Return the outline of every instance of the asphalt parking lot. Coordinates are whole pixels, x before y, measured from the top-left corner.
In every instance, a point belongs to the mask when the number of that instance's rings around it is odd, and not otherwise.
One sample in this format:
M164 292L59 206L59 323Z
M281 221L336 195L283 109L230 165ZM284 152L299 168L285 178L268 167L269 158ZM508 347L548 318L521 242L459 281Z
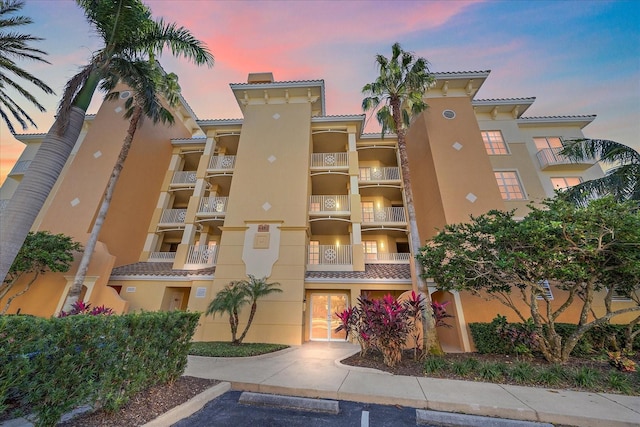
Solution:
M202 427L206 426L227 427L325 427L358 426L393 427L416 426L416 409L397 406L375 405L355 402L339 401L339 410L337 414L330 413L288 409L279 407L249 405L238 402L242 392L236 391L230 391L209 402L203 409L175 424L174 427Z

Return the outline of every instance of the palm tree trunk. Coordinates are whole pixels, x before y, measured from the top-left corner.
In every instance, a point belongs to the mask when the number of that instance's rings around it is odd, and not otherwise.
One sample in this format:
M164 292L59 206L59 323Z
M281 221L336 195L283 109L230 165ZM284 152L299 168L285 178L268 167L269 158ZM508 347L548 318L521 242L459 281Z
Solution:
M0 278L5 278L26 237L64 167L79 136L84 122L85 110L72 106L69 116L69 122L63 135L57 135L62 119L58 118L43 141L21 182L7 205L0 216Z
M433 313L432 302L426 283L422 276L422 266L417 257L421 246L413 198L405 136L406 132L402 125L402 121L400 115L400 105L398 101L395 105L392 101L392 109L396 130L404 193L409 225L409 242L414 265L415 279L418 290L424 294L425 298L422 308L423 348L424 354L444 354L438 336L436 326L436 321Z
M70 311L74 303L78 301L90 262L97 243L100 232L108 211L117 182L120 176L130 149L137 128L142 114L142 107L136 106L133 114L130 120L130 124L122 147L115 165L112 172L97 216L87 243L77 272L64 304L63 311Z
M257 309L257 304L255 300L252 304L250 313L247 324L240 337L238 340L238 343L241 343L245 337L251 325Z

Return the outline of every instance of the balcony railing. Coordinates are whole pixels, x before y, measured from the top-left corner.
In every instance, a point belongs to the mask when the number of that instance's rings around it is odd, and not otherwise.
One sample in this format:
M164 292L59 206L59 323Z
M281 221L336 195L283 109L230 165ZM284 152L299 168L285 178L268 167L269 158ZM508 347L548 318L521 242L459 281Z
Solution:
M386 167L372 168L366 167L368 168L360 168L359 181L363 182L378 181L400 181L400 169L397 167Z
M558 154L563 148L546 148L537 152L536 155L541 169L546 169L555 166L561 166L565 167L569 165L573 168L587 168L596 163L595 158L589 158L582 161L576 162L565 156Z
M186 216L187 209L165 209L162 214L160 219L159 224L184 224Z
M200 202L198 210L198 215L208 215L212 214L217 215L222 215L226 213L228 197L219 197L203 197Z
M219 156L215 156L211 157L210 162L209 160L208 170L233 170L235 165L236 156L232 155L223 155Z
M363 224L370 224L403 223L407 223L406 219L405 210L403 207L388 207L386 208L377 209L372 212L363 212Z
M191 245L189 248L185 264L188 265L212 266L216 264L218 252L217 246Z
M409 263L411 258L409 253L378 253L376 254L365 254L365 263L370 264L380 264L384 263L397 264L404 264Z
M14 166L9 174L10 175L15 175L24 174L25 172L29 167L32 161L30 160L24 160L22 161L18 161Z
M149 255L148 262L172 262L175 260L176 252L151 252Z
M348 167L349 163L348 153L344 152L340 152L336 153L313 153L311 160L311 168L322 168L326 169Z
M307 259L309 265L352 265L352 245L316 245L316 246L307 246Z
M337 213L350 213L350 199L348 195L317 195L310 197L310 202L309 209L310 213L320 214Z
M180 172L175 172L172 178L171 185L195 185L197 179L196 175L196 171L178 171Z

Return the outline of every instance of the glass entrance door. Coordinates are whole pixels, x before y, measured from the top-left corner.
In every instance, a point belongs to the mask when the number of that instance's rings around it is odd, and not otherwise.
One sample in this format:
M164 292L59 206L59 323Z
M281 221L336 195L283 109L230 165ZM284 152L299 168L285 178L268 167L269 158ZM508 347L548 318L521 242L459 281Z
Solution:
M348 306L348 294L313 293L311 297L310 339L316 341L344 341L346 336L346 331L335 332L335 329L340 325L340 321L334 313L344 311Z

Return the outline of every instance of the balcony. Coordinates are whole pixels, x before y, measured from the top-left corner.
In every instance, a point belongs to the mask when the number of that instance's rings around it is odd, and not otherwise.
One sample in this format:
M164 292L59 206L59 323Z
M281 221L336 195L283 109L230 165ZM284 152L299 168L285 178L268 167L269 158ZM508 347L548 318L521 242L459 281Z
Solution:
M549 170L547 171L556 170L586 170L597 162L594 158L587 159L583 161L576 162L564 156L558 154L563 148L546 148L537 152L536 156L541 170Z
M235 164L236 156L232 155L221 155L217 156L211 156L207 170L209 172L226 172L234 170Z
M373 168L368 167L364 168L360 168L359 182L365 182L363 183L376 182L400 181L400 169L397 167L385 167Z
M202 268L214 266L217 260L218 251L216 246L194 245L190 245L185 263L185 268L191 269L196 268Z
M313 216L327 216L346 215L350 215L350 199L348 195L316 195L310 197L309 214Z
M378 253L374 254L365 254L365 264L408 264L411 259L410 253Z
M331 170L348 169L349 165L349 160L348 153L344 152L339 152L335 153L313 153L311 160L311 169Z
M162 213L160 220L158 225L168 226L175 225L184 225L185 221L187 209L165 209Z
M373 226L381 226L406 225L407 221L404 207L387 207L385 208L377 209L372 212L367 212L363 211L363 218L362 225Z
M197 215L200 217L213 217L224 216L226 213L228 197L220 197L216 196L214 197L203 197L200 202L198 209Z
M24 160L22 161L18 161L14 166L9 174L9 176L18 175L23 175L25 172L29 167L32 161L30 160Z
M171 186L176 186L180 187L184 186L193 187L197 180L196 171L178 171L180 172L175 172L172 178L171 182Z
M173 263L175 259L176 253L177 252L151 252L148 258L148 262L169 262Z
M352 267L352 245L314 245L312 246L307 246L307 270L312 271L325 271L329 270L342 271L349 271Z

